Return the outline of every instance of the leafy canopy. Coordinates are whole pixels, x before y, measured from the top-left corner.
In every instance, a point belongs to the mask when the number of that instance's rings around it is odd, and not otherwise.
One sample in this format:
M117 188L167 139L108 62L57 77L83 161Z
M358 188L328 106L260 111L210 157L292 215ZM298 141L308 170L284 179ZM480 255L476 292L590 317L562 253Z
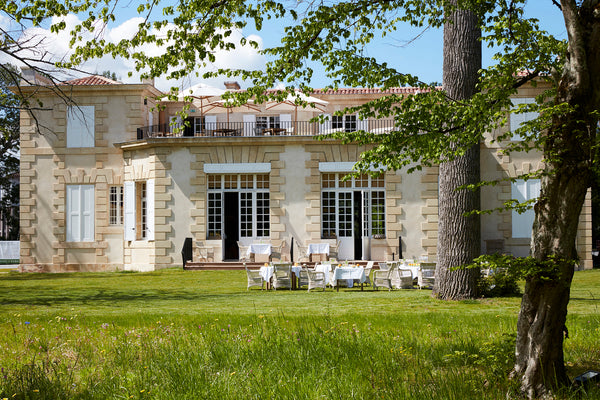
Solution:
M348 142L373 145L364 153L357 167L364 170L373 165L397 169L408 166L413 170L452 159L483 139L483 135L506 122L506 111L512 107L509 97L522 85L535 81L549 81L554 89L566 52L566 43L541 30L537 20L523 16L524 0L487 1L483 0L400 0L396 1L368 0L289 4L270 0L205 2L189 0L164 1L148 0L139 3L137 10L143 19L133 37L112 43L101 36L102 28L115 21L116 0L48 1L46 7L9 2L4 11L11 13L17 21L27 20L36 25L51 16L63 16L72 11L88 17L73 31L71 44L76 50L69 62L61 63L60 67L75 67L85 61L108 54L134 60L136 69L146 77L166 76L175 80L187 76L199 66L208 66L215 61L215 51L232 49L247 45L258 47L257 43L243 36L234 43L232 33L250 26L260 30L265 22L291 21L279 46L261 50L269 59L264 70L216 69L204 73L204 78L226 75L252 81L253 86L236 96L241 103L253 95L258 102L274 96L281 99L296 88L311 93L310 81L314 73L311 62L320 62L331 81L331 87L346 86L379 87L383 89L408 85L421 87L420 94L390 94L363 105L342 110L339 114L358 112L361 117L394 118L395 130L385 135L363 132L337 133L330 136ZM441 27L444 22L443 8L451 11L452 7L472 9L481 18L483 44L495 50L495 65L482 70L478 93L467 101L457 101L447 96L445 92L366 54L371 43L394 32L401 23L419 27ZM549 126L553 115L566 112L565 105L555 105L547 101L555 94L552 89L539 97L534 104L520 105L512 112L538 111L544 116L526 124L516 132L527 140L511 143L506 151L541 149L548 137L540 134ZM165 51L158 55L148 55L139 49L149 43L164 47ZM266 95L264 91L279 82L286 84L286 90ZM52 25L54 32L65 28L64 21ZM496 139L506 140L510 133ZM88 41L89 33L95 35Z

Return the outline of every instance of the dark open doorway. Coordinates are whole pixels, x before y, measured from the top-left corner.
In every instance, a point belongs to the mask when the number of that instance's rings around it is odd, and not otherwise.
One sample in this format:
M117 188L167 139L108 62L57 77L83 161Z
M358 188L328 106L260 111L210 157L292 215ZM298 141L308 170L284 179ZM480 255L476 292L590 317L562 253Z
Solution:
M354 260L362 260L362 198L362 193L356 190L353 194L353 228L354 250Z
M225 192L224 197L224 260L239 260L239 250L236 242L239 240L239 197L238 193L232 192Z

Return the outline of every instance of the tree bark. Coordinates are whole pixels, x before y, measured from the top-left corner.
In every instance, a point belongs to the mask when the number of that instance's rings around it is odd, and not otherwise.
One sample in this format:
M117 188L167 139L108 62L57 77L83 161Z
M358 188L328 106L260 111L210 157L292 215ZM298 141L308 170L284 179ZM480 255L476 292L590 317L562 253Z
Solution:
M478 209L480 205L480 191L456 190L461 185L478 183L480 179L480 151L479 144L475 144L464 155L439 165L439 187L438 208L439 212L436 281L433 294L443 299L459 299L477 297L477 281L479 270L449 270L453 268L469 263L480 254L480 221L477 215L466 217L465 213ZM481 66L480 20L472 11L456 10L450 13L448 22L444 24L444 46L443 87L450 99L458 101L470 98L475 92Z
M554 116L544 148L546 174L542 177L540 197L536 205L531 247L533 257L540 262L557 257L556 274L550 279L542 279L543 273L531 275L527 279L519 317L516 348L516 361L513 374L519 377L522 391L531 399L552 394L555 389L570 384L564 365L563 342L569 333L565 325L573 272L573 263L566 260L577 260L576 239L579 217L586 193L590 185L594 161L597 157L597 128L600 103L600 21L595 10L600 6L598 0L584 1L579 7L574 0L560 0L569 39L568 51L557 89L555 104L566 103L572 107L569 113Z

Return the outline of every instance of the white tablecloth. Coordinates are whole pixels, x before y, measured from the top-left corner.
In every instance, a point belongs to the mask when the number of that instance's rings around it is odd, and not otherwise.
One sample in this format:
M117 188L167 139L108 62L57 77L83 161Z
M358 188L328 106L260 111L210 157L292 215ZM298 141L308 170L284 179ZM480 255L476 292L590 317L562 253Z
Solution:
M332 267L331 264L316 264L315 267L315 271L324 273L325 279L325 285L329 284L330 278L330 272Z
M251 254L258 254L271 255L272 251L272 249L271 244L260 244L254 243L249 245L247 252L247 256L250 257Z
M272 278L274 271L274 267L272 266L263 266L261 267L260 268L260 274L265 281L268 282ZM302 267L300 266L292 266L291 269L294 274L298 277Z
M400 264L399 267L401 269L407 269L411 271L413 279L415 279L417 278L419 269L420 269L419 264L415 263L407 264L402 263L404 264Z
M312 244L308 244L307 252L307 256L309 256L309 258L311 254L329 254L329 243L310 243Z
M359 266L360 267L337 267L334 271L331 284L332 286L336 286L338 280L348 280L348 287L352 286L354 280L358 280L360 284L361 283L365 283L366 279L364 268Z

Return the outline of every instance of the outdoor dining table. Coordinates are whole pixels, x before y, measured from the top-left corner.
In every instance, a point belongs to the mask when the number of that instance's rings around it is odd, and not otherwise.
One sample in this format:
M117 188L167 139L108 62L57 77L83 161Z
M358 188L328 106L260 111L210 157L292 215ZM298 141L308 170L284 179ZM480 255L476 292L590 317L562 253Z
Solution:
M309 256L312 254L329 254L329 243L309 243L307 249L307 256Z
M403 263L399 265L399 268L403 269L407 269L410 270L412 275L413 279L416 279L418 275L418 272L420 268L420 265L417 263Z
M328 285L330 282L330 272L332 267L331 264L327 263L325 264L316 264L314 268L316 272L321 272L324 274L325 278L325 285Z
M267 284L267 289L270 289L271 282L274 272L274 265L266 265L260 267L260 274L263 279ZM303 266L294 265L291 266L292 276L292 289L296 289L297 285L296 284L296 278L299 274Z
M348 287L352 287L354 280L360 281L361 285L361 290L363 290L363 284L366 280L366 276L363 267L359 266L349 267L343 267L339 266L335 268L331 281L331 285L336 287L336 290L339 291L339 280L348 280Z
M262 261L268 261L269 257L272 253L272 248L271 244L255 243L248 245L247 256L249 259L253 253L255 256L255 261L261 262ZM260 260L256 259L256 255L262 255L264 259Z

